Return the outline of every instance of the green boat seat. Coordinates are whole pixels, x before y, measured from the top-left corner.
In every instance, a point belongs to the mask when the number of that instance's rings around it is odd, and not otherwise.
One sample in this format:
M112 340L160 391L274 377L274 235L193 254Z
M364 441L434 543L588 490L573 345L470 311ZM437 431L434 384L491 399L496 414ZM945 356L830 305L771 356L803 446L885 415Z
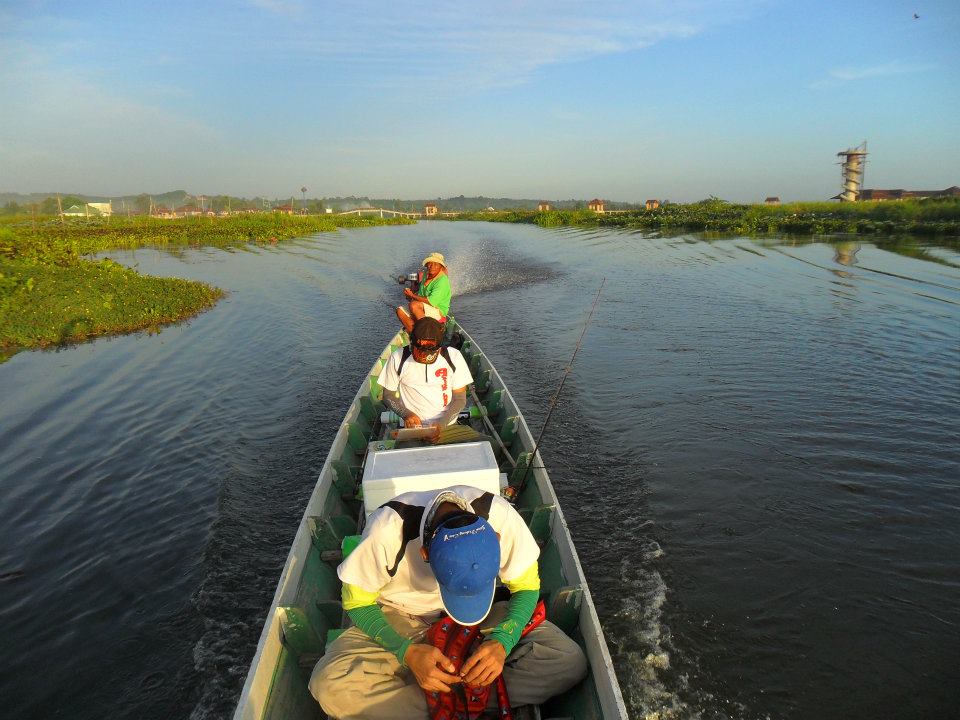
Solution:
M306 612L301 607L278 607L278 614L280 625L281 639L284 645L299 657L306 655L314 655L319 657L323 648L318 634L307 616Z
M366 452L369 435L356 423L351 422L347 424L348 436L348 444L355 454L361 455Z
M343 497L355 497L357 488L356 475L351 467L347 463L342 460L333 460L332 465L334 473L333 481L339 494ZM360 467L356 466L358 472Z
M579 625L579 619L583 596L583 590L581 586L564 586L556 589L550 595L549 603L547 603L547 618L561 629L569 636L573 635Z
M516 459L516 466L511 470L509 478L509 484L515 487L519 486L521 482L529 483L533 481L533 470L527 471L526 469L530 462L533 454L529 452L521 452Z
M344 538L356 532L357 526L355 518L344 515L333 515L328 517L312 516L307 518L308 528L311 534L313 546L320 552L331 550L340 549Z
M369 388L370 390L369 395L378 401L382 400L382 395L383 391L378 382L376 375L370 375L368 379L369 381Z
M486 401L486 406L488 415L491 419L497 417L502 411L504 406L503 401L503 394L502 390L496 390L491 392L489 397Z
M503 443L507 448L511 447L519 427L519 416L511 416L506 419L502 425L498 433Z
M555 513L556 506L552 504L545 504L534 509L528 522L528 526L537 543L542 546L549 540L552 527L552 520Z
M375 426L379 419L380 415L384 408L384 404L366 395L360 398L360 409L359 416L371 427Z
M476 392L481 396L486 394L490 387L491 377L491 372L489 369L483 370L476 375L474 384Z
M551 537L542 547L541 553L538 561L541 584L541 592L552 596L553 592L568 584L565 575L562 562L556 540Z

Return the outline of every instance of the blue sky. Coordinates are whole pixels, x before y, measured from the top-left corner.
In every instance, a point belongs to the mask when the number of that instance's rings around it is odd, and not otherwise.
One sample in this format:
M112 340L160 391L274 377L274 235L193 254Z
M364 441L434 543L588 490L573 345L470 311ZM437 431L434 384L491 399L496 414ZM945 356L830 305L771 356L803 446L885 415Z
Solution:
M841 190L836 152L868 140L866 186L933 189L960 183L960 4L954 0L823 2L675 0L444 3L283 0L236 0L232 2L0 2L0 191L123 194L184 189L192 193L284 197L308 187L308 196L434 198L464 194L531 198L695 201L711 195L747 202L778 194L783 200L828 198Z

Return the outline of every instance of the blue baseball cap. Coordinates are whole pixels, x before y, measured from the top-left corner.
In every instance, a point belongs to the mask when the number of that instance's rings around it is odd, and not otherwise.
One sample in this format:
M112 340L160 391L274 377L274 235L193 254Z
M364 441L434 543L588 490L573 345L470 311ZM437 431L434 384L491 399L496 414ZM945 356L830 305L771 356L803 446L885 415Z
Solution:
M453 620L464 626L475 625L484 619L491 609L500 563L500 543L496 533L486 520L477 516L473 521L458 527L446 527L444 523L440 524L429 545L429 561L439 585L443 607Z

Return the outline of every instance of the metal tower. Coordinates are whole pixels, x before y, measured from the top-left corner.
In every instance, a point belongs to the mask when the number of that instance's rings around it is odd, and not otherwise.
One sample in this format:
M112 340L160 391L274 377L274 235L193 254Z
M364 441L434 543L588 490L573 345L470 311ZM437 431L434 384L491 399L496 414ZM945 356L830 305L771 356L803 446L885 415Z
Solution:
M852 202L859 200L862 187L867 154L867 144L865 140L860 146L836 153L838 157L844 157L840 163L842 167L843 185L844 189L836 198L841 201Z

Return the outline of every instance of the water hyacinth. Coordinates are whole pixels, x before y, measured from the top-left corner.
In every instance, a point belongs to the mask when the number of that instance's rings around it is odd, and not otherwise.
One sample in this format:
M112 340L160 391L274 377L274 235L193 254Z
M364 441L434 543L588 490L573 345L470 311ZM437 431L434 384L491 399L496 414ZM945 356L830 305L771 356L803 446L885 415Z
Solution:
M457 218L506 222L534 223L543 227L582 226L726 232L749 235L764 234L848 234L881 235L908 234L943 237L960 236L960 198L845 203L833 202L802 202L779 205L735 204L712 198L697 203L687 204L666 203L655 209L643 209L598 213L588 210L558 210L542 212L523 210L489 213L460 214Z
M219 247L271 243L319 232L358 227L411 222L364 217L294 216L261 213L220 217L199 217L176 220L166 220L146 217L60 220L55 217L7 217L0 220L0 362L18 349L55 346L109 334L156 329L165 324L184 320L214 305L224 292L201 282L145 276L110 259L92 260L89 256L109 250L148 247L170 248L210 246Z

